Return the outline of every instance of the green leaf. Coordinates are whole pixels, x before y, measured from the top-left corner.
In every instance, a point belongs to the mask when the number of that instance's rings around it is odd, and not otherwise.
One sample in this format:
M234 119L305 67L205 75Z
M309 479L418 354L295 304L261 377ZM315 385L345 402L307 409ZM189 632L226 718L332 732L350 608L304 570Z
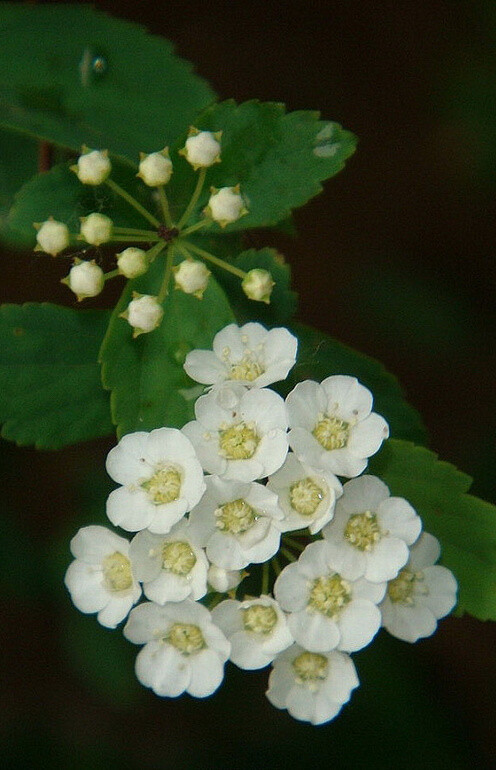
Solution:
M0 27L3 31L0 53L0 125L21 131L76 150L83 144L98 148L108 148L112 153L136 160L139 149L148 152L160 149L175 140L178 134L185 131L196 113L214 99L210 86L191 72L191 65L176 57L169 42L151 35L142 27L120 19L114 19L86 4L58 5L42 5L2 3L0 9Z
M271 296L269 304L248 299L241 288L241 279L223 270L216 270L215 275L228 294L232 304L236 309L236 314L239 324L255 319L268 326L286 323L295 314L297 303L297 294L290 289L291 277L291 270L283 255L274 249L266 247L260 250L252 249L244 251L235 258L227 260L236 267L247 272L254 268L262 268L270 272L275 283Z
M232 100L207 108L194 123L203 130L222 131L221 148L221 162L208 169L206 186L197 206L197 216L208 201L210 185L217 188L240 184L249 213L227 227L227 232L262 226L275 226L290 215L292 209L301 206L321 191L321 182L333 176L343 168L346 160L355 150L355 137L336 123L320 121L318 113L307 111L286 112L282 104L251 101L237 106ZM189 198L197 174L181 156L174 160L175 171L170 184L174 201L184 206ZM185 142L183 136L176 150Z
M194 400L202 389L194 385L184 372L183 363L188 352L195 348L210 348L216 332L234 320L226 296L211 276L202 300L173 289L164 303L164 317L158 329L133 339L131 326L120 315L131 301L133 293L157 295L163 275L163 257L158 257L146 275L128 283L112 316L100 353L103 386L112 391L111 401L113 418L119 438L126 433L141 430L151 430L162 426L181 427L193 417Z
M0 309L0 422L4 422L2 436L21 445L33 444L39 449L57 449L65 445L111 434L113 430L110 415L108 394L101 387L97 354L110 315L103 311L77 311L45 303L43 304L3 305Z
M291 372L283 388L287 392L301 380L308 379L322 380L330 375L341 374L353 375L372 392L374 399L374 410L385 417L389 424L392 437L426 443L427 439L426 431L419 414L405 399L404 393L395 377L386 371L382 364L371 358L342 344L329 336L301 323L295 323L289 327L299 339L297 363Z
M408 442L389 440L370 462L369 471L381 477L391 489L392 494L406 498L417 510L423 521L425 530L432 533L440 540L442 547L441 562L452 570L459 583L458 612L467 612L482 620L496 620L496 507L480 499L467 494L471 482L471 478L446 462L438 460L436 454L422 447L415 446Z
M33 226L33 222L42 222L50 216L67 224L72 233L79 233L80 218L94 211L104 213L111 217L116 226L150 229L150 225L143 217L105 185L95 187L81 184L76 175L70 169L68 164L64 163L53 167L50 171L38 174L23 186L16 196L8 218L10 238L17 246L32 248L36 242L36 232ZM133 171L118 164L113 167L112 178L129 192L153 214L155 207L150 195L150 190L137 180ZM75 248L85 248L84 242L74 242Z
M38 158L38 143L29 137L16 134L10 131L0 131L0 238L5 241L10 241L7 223L7 216L14 199L14 195L25 182L36 173Z

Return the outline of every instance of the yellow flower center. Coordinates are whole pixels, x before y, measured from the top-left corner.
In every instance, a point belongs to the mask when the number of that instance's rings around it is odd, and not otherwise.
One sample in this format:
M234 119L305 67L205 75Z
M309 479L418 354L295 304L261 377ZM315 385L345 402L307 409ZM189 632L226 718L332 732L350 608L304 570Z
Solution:
M254 455L259 443L259 439L253 427L243 422L239 422L219 432L219 454L229 460L243 460L250 459Z
M171 572L176 575L185 576L189 574L195 565L197 560L196 556L189 543L181 541L166 542L162 549L162 568L167 571Z
M400 603L404 605L411 605L414 603L413 594L415 586L416 576L413 572L407 569L405 569L400 571L397 577L388 583L387 590L388 595L392 602L396 603Z
M334 574L329 576L321 576L313 581L308 603L308 607L317 611L329 618L336 618L344 607L351 601L351 591L348 582L342 579L339 574Z
M319 415L320 419L315 426L312 432L323 448L329 451L344 448L347 444L349 438L350 424L345 421L333 416L323 415Z
M299 655L293 660L292 665L297 683L302 684L316 685L318 682L326 679L328 672L328 659L321 654L309 652L304 652Z
M237 499L218 508L215 512L217 528L234 535L241 534L249 530L258 519L258 514L244 499Z
M132 585L133 581L130 560L119 551L105 557L103 561L103 572L105 585L108 590L116 592L128 590Z
M181 490L181 475L177 469L170 467L166 467L158 470L146 481L140 485L148 494L153 503L157 505L171 503L179 498Z
M370 551L373 547L381 538L381 533L376 514L368 510L360 514L355 514L351 516L344 530L344 536L351 545L362 551Z
M271 633L277 622L277 614L273 606L268 606L261 604L255 604L246 609L242 610L244 629L260 635L267 635Z
M199 627L193 624L179 623L175 623L170 629L165 639L184 655L189 655L197 652L206 647L205 641L202 633Z
M290 503L293 509L303 516L310 516L314 514L325 496L324 490L319 486L309 476L293 484L290 488Z
M230 379L247 381L251 382L257 379L265 370L251 353L247 352L242 359L236 363L231 365L230 370Z

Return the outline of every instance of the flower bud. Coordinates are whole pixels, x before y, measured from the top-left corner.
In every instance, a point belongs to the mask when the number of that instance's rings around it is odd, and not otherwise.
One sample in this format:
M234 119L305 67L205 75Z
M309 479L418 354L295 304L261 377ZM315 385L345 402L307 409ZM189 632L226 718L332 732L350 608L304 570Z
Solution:
M40 250L53 256L55 256L69 246L69 232L67 227L64 223L56 221L52 217L40 224L35 224L34 227L38 230L36 238L37 240L37 246L35 250Z
M92 245L97 246L110 240L112 233L113 223L111 219L105 215L98 213L92 213L85 217L81 218L80 235L79 237Z
M133 279L145 273L148 268L148 263L145 250L133 247L129 247L117 255L117 266L120 273L129 279Z
M149 154L141 153L140 157L139 170L137 176L140 177L145 184L151 187L157 187L165 184L170 180L173 170L172 163L169 157L168 148L164 148L162 151Z
M108 157L108 150L101 151L97 150L87 150L78 158L77 165L71 166L71 170L75 172L79 179L83 184L94 185L100 185L107 179L111 171L111 163Z
M188 294L192 294L198 298L201 299L207 286L209 277L211 273L204 264L204 263L198 260L187 259L181 262L178 266L174 268L174 276L176 287L177 288Z
M219 592L224 593L236 587L240 583L244 576L241 571L228 571L214 565L211 565L208 570L207 577L208 582L214 590Z
M78 302L86 298L97 296L102 290L104 286L104 274L102 270L94 261L82 261L77 259L66 278L61 281L65 284L76 294Z
M134 292L133 299L129 304L126 310L120 316L125 318L134 329L133 337L136 337L143 333L148 333L152 331L160 325L163 315L163 309L161 305L158 301L157 297L149 295L140 295Z
M239 186L233 187L225 187L218 190L213 189L207 206L204 211L206 215L211 217L215 221L219 223L221 227L226 227L227 225L236 221L242 216L248 213L241 196L239 193Z
M220 140L222 132L199 131L195 128L191 128L189 137L186 141L185 146L180 152L192 166L194 170L208 167L220 161L220 151L221 149Z
M270 295L275 284L270 273L266 269L256 268L249 271L244 278L241 285L244 292L249 299L260 301L270 305Z

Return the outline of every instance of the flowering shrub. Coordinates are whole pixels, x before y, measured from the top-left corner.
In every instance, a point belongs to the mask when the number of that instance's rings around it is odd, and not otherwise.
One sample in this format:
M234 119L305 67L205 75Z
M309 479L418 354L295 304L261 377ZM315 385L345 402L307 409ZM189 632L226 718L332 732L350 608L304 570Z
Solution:
M5 236L16 246L30 246L72 266L62 281L79 303L103 294L109 281L125 282L117 305L109 310L83 310L47 304L1 307L0 333L9 364L1 372L3 390L0 409L4 438L50 450L116 432L118 441L107 457L107 473L118 485L106 499L106 516L118 533L99 522L74 534L65 582L76 607L110 629L125 621L123 636L141 647L136 660L136 676L160 697L209 696L221 685L227 660L247 672L269 666L268 701L297 719L319 725L335 718L360 682L352 655L372 642L381 628L410 644L435 632L437 621L456 608L484 619L496 618L495 510L467 493L470 480L425 448L426 430L393 377L374 361L293 320L296 300L287 263L274 248L244 249L242 232L255 228L279 228L343 166L356 147L353 135L336 123L322 120L313 112L286 112L281 104L214 102L212 92L167 48L161 49L162 89L148 81L147 98L158 108L143 122L140 111L124 115L119 100L100 90L89 113L87 56L80 65L81 122L57 112L41 130L39 113L23 105L13 113L16 127L63 147L62 162L25 183L12 204ZM114 23L86 8L68 7L65 12L76 19L81 12L102 25ZM25 7L6 4L5 15L22 21ZM83 129L102 140L101 148L87 148ZM139 51L155 73L154 55L145 42ZM28 11L42 18L53 9L43 6Z

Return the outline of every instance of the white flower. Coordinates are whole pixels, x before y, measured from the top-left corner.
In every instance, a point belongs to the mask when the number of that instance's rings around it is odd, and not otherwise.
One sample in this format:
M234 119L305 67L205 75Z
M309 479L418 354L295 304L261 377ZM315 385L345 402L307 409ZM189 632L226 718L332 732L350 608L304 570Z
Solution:
M109 241L112 235L113 223L111 219L105 215L95 212L81 218L80 237L88 243L92 245L98 246Z
M167 534L176 522L199 501L205 489L202 470L190 441L176 428L161 428L149 432L137 432L125 435L107 457L106 469L112 479L123 486L111 492L107 502L107 515L113 524L129 531L136 531L147 528L153 533Z
M212 188L212 193L204 213L218 223L224 228L229 224L234 222L244 215L248 213L248 209L245 207L243 199L239 192L239 186L233 187L224 187L218 190Z
M149 530L141 530L132 540L130 546L130 554L137 579L143 583L143 589L147 598L159 604L182 601L187 598L198 600L207 593L207 578L208 562L203 550L194 544L189 534L189 525L185 520L181 520L165 535L152 534Z
M243 291L248 298L255 301L261 301L266 304L270 304L270 298L275 282L273 281L271 273L264 269L257 268L248 271L241 284Z
M129 247L117 255L117 266L120 273L129 279L133 279L143 274L147 271L148 263L145 250L133 247Z
M213 621L219 626L231 643L231 651L230 658L240 669L251 670L263 668L273 661L276 655L288 647L294 642L287 625L286 619L277 602L269 596L262 595L258 598L243 601L225 600L215 607L212 612Z
M102 290L104 286L104 274L102 270L94 261L83 261L76 259L74 265L71 269L67 277L60 282L65 284L76 294L78 301L87 298L97 296Z
M206 290L211 273L202 261L188 259L182 261L179 265L173 268L174 272L174 278L176 287L188 294L192 294L198 298L201 299L205 290Z
M127 308L121 315L134 329L133 337L137 337L141 334L151 332L160 325L163 317L163 309L157 298L151 295L140 295L133 292L133 299L129 304Z
M207 472L216 474L226 479L238 479L244 482L262 478L276 471L283 464L288 449L286 428L287 424L284 400L274 392L267 389L247 389L236 383L228 387L199 397L195 404L196 421L189 422L181 429L194 445L201 463Z
M284 518L278 525L282 532L286 532L301 529L308 527L311 534L317 534L333 517L336 500L342 493L342 486L336 476L326 471L318 471L300 462L293 453L289 453L282 467L268 478L267 487L278 495L279 505L285 514Z
M284 328L276 328L268 330L261 324L252 322L239 327L234 324L229 324L216 334L213 341L213 351L193 350L186 356L184 367L187 373L193 380L205 384L218 385L229 380L239 382L247 387L264 387L276 381L284 380L295 363L298 343L297 338Z
M166 184L170 180L173 170L172 163L168 154L168 148L164 148L164 150L148 154L141 153L141 159L139 165L139 171L137 175L147 186L156 187Z
M109 159L107 150L100 151L98 150L87 150L78 158L77 165L71 166L71 170L75 172L79 179L83 184L96 185L102 184L108 177L111 171L111 163Z
M421 532L421 520L411 505L403 498L391 497L388 487L377 477L365 475L344 484L343 495L337 502L334 518L323 530L323 535L335 551L338 571L346 572L353 579L363 576L374 584L393 579L407 562L409 553L408 547L415 542Z
M392 635L409 642L415 642L420 638L428 637L435 631L438 619L448 614L456 604L457 584L451 571L440 565L434 565L440 554L440 546L438 540L430 534L424 532L411 548L409 561L396 578L388 583L385 599L380 606L383 620L382 624Z
M186 141L185 146L180 152L193 167L195 169L208 167L220 161L220 140L222 132L199 131L193 127L190 131L190 135Z
M216 592L225 593L237 587L243 578L245 574L238 570L226 570L215 565L211 564L208 570L207 579L209 584Z
M150 688L159 696L176 697L186 692L195 697L205 697L213 693L222 683L224 664L230 653L230 644L221 631L212 623L209 611L199 603L188 599L179 603L170 603L162 606L152 603L143 603L132 611L123 632L126 638L133 643L145 645L138 655L136 661L136 676L143 685Z
M275 659L269 681L269 688L266 694L268 699L276 708L287 709L292 718L318 725L330 721L338 714L344 704L350 700L352 690L358 686L359 682L355 667L349 655L335 651L324 653L308 652L296 644L283 652Z
M320 384L309 380L299 383L286 398L290 430L289 438L290 445L300 460L316 468L322 468L341 476L352 477L359 475L367 467L367 458L376 453L390 433L385 419L372 411L373 395L352 376L335 375L327 378Z
M132 607L138 600L141 594L141 589L135 580L129 555L129 542L102 526L88 526L80 529L70 542L71 551L75 559L66 571L65 584L69 591L74 604L83 613L98 613L97 618L101 625L114 629L127 615Z
M208 559L217 566L227 570L238 570L250 563L261 563L272 557L277 552L280 542L280 532L275 523L283 516L277 504L277 496L261 484L222 480L215 476L206 477L207 490L197 506L191 512L189 518L192 536L198 544L206 548Z
M385 582L373 584L363 579L352 580L344 570L338 568L332 550L326 542L318 541L307 546L298 561L285 567L275 582L274 594L283 609L290 613L288 620L289 628L296 642L312 652L325 652L333 649L354 652L368 645L381 626L381 613L376 605L383 599L386 588Z
M51 218L42 223L33 225L37 230L36 241L37 239L37 246L35 250L40 250L53 256L55 256L68 247L70 238L68 228L64 223L57 221Z

